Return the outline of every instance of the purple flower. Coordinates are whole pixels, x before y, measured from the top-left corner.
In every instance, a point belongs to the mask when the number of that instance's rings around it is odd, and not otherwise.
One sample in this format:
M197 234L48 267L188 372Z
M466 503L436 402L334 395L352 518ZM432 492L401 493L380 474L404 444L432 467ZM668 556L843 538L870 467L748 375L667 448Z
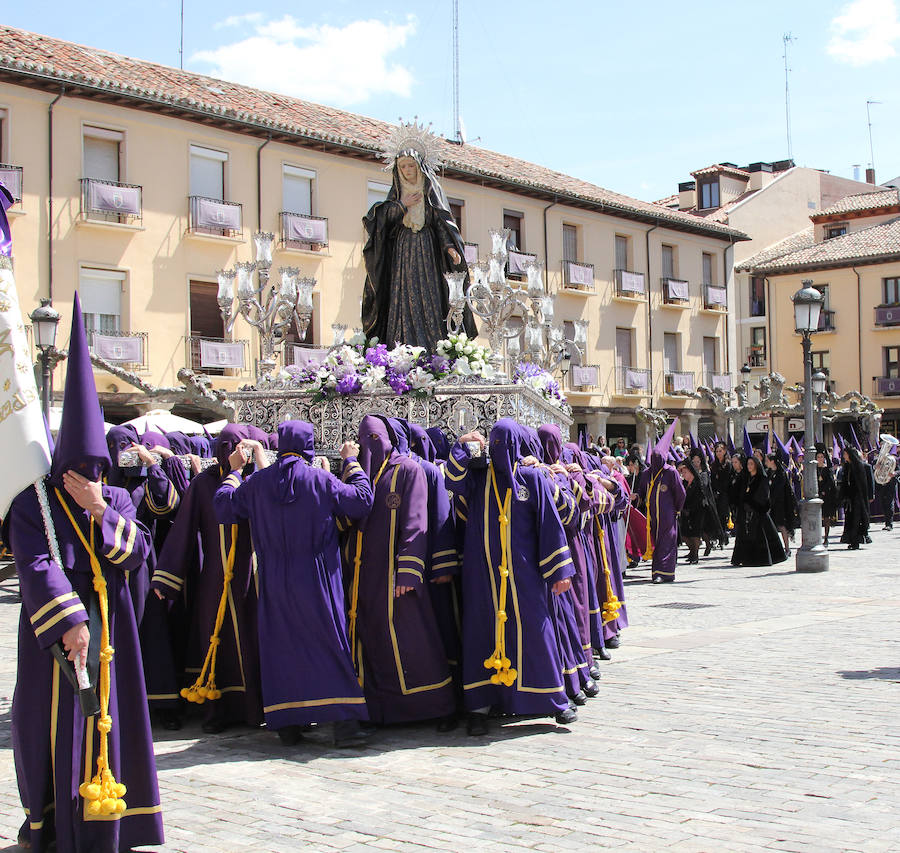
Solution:
M388 382L396 394L400 395L409 391L409 385L404 375L398 374L390 371L387 376Z
M435 375L445 374L450 371L450 362L447 357L440 355L434 355L429 360L425 366Z
M357 373L349 372L336 384L335 389L338 394L347 395L359 393L361 389L361 382Z
M387 345L383 344L378 344L377 346L369 348L365 354L365 358L368 363L374 366L388 366L389 362Z

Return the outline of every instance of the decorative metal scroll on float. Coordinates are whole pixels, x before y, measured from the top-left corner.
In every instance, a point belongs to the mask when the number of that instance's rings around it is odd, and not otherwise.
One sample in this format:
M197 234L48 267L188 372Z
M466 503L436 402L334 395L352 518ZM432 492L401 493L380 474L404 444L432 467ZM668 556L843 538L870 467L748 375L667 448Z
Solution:
M566 339L562 329L553 326L553 297L545 292L542 265L533 257L509 252L509 230L491 231L491 254L485 262L469 255L471 283L466 293L464 272L447 273L448 298L447 339L439 342L434 355L400 343L389 352L384 344L365 340L359 330L345 343L346 326L334 325L335 341L318 364L291 365L278 371L274 362L275 336L294 319L303 334L309 321L313 280L301 279L296 285L297 270L282 270L282 287L266 295L270 256L268 243L256 264L245 265L258 271L261 283L255 288L250 283L251 270L238 269L238 295L243 316L260 331L262 355L257 383L228 395L235 405L237 422L251 423L270 433L284 420L301 419L313 424L317 448L334 453L344 441L356 439L359 421L371 413L403 418L426 427L437 426L455 437L474 428L486 433L499 418L511 418L530 427L555 422L566 435L572 423L569 408L552 373L574 356L581 365L587 340L587 321L575 320L573 340ZM391 145L399 152L414 142L429 157L437 151L429 132L419 124L401 125ZM220 273L220 306L226 323L232 322L233 272ZM466 306L481 320L481 335L489 341L487 349L479 346L462 331ZM508 281L508 271L525 275L526 282ZM519 266L512 270L513 253Z

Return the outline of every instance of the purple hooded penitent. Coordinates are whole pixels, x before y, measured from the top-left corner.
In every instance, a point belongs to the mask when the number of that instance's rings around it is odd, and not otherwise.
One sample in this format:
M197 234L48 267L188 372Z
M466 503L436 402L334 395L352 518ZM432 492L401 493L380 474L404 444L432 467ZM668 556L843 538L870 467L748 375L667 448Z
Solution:
M425 429L418 424L410 423L411 447L412 452L427 461L434 463L437 461L437 452L431 437Z
M452 444L444 432L438 427L430 427L425 430L434 445L437 460L446 462L448 460Z
M73 314L63 415L50 476L50 504L63 566L51 560L37 497L32 488L16 497L7 516L8 541L15 555L22 600L18 642L18 674L12 709L12 742L21 801L27 815L18 835L36 850L45 850L54 839L60 853L82 850L117 850L163 843L161 811L135 614L127 579L129 573L142 573L151 545L149 532L136 518L135 509L126 490L101 486L106 508L98 520L79 507L62 486L62 474L70 469L97 481L110 463L77 294ZM111 663L109 765L117 781L127 786L127 813L115 821L89 817L78 789L86 771L97 772L98 716L85 723L78 699L49 650L69 629L91 620L90 631L99 635L99 607L93 587L90 542L106 583L111 645L115 650ZM89 651L89 669L97 666L96 651Z
M314 453L312 424L300 421L287 421L278 426L279 454L277 462L242 481L240 473L228 474L216 490L215 506L219 522L226 525L249 520L253 530L258 564L259 602L259 637L262 689L266 723L270 729L347 719L367 719L366 704L353 665L347 629L336 516L360 518L371 508L371 485L356 460L351 457L344 462L342 479L309 464Z
M0 255L11 257L12 253L11 246L11 231L6 211L14 204L14 199L4 185L0 184Z
M397 723L441 717L450 714L456 705L446 656L429 598L424 588L428 542L428 488L425 474L415 458L398 453L391 444L397 433L380 416L366 415L359 426L360 464L372 482L373 502L371 513L361 521L345 520L348 585L350 601L358 604L356 622L351 621L351 641L371 720L381 723Z

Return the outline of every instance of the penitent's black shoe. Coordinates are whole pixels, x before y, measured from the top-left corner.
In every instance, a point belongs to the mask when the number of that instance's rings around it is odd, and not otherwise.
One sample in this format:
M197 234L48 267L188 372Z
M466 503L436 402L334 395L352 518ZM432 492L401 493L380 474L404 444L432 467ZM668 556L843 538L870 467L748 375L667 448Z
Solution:
M605 647L612 649L618 649L620 645L619 635L617 635L605 640Z
M488 734L488 715L481 713L472 712L468 715L466 728L468 736L483 736Z
M581 706L585 705L587 701L587 697L583 689L577 693L571 698L571 702L577 706Z
M578 720L578 715L576 711L568 707L567 709L556 714L555 719L556 723L560 725L568 725Z
M594 681L589 681L584 685L583 689L583 693L589 698L593 698L597 696L600 692L600 688L598 684Z
M601 673L599 667L594 662L589 669L589 674L592 681L598 681L601 677Z
M283 745L288 746L293 746L299 743L303 738L303 727L298 725L288 725L277 730L278 737Z
M612 660L612 657L606 649L605 647L598 650L595 650L594 655L595 659L601 660L608 661Z
M333 738L335 747L340 749L364 746L370 736L370 732L364 731L357 720L343 720L334 722L334 729Z

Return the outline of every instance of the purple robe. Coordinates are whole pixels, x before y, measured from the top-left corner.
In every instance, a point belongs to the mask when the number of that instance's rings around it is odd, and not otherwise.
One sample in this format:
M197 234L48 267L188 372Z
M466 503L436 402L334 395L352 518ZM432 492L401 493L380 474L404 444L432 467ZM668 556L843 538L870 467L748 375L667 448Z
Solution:
M453 713L456 706L450 673L428 594L424 588L428 542L428 501L426 476L416 460L393 451L386 423L373 415L364 417L360 426L360 462L373 482L373 506L370 514L362 521L340 520L345 534L345 570L351 610L351 641L371 720L387 724L443 717ZM395 597L395 588L412 587L410 592Z
M88 620L94 594L89 557L51 487L50 501L64 568L51 561L35 490L24 490L13 503L7 518L9 540L14 552L23 601L19 626L17 682L12 707L12 739L20 795L27 817L18 835L31 843L33 851L43 851L55 837L59 853L93 850L114 851L163 843L161 810L135 615L128 584L128 572L140 572L151 547L149 532L139 523L126 490L103 485L103 496L108 505L100 524L94 523L94 547L107 583L111 645L116 649L111 664L110 714L114 722L109 737L110 765L117 781L126 785L127 810L123 816L94 818L87 814L85 801L79 796L79 785L95 775L99 736L96 716L85 722L77 696L48 650L69 629ZM75 520L90 542L90 517L60 488ZM100 624L90 625L90 632L99 636Z
M204 705L205 721L210 724L228 725L238 723L257 726L262 722L262 706L260 693L257 627L257 593L252 563L252 546L248 522L231 525L218 524L213 503L215 493L222 481L221 466L240 439L240 428L230 425L224 429L218 447L220 466L209 467L192 480L158 559L151 586L173 601L186 596L188 623L183 682L190 685L200 672L208 650L224 585L224 568L232 543L233 529L238 533L232 579L227 596L226 616L220 633L216 664L216 684L223 696Z
M603 623L604 640L618 635L621 630L628 626L628 621L622 572L622 557L623 553L618 517L628 507L628 490L611 474L603 474L615 483L615 489L610 493L600 483L596 487L606 493L605 510L596 515L596 527L598 538L598 549L600 545L600 531L603 531L603 546L606 556L606 565L610 572L610 585L613 593L620 603L617 618ZM598 598L603 603L607 603L608 594L602 560L603 556L597 551L600 562L598 574Z
M641 474L640 488L647 509L653 546L652 569L652 577L667 580L673 580L675 576L678 538L677 527L677 514L683 505L686 491L683 481L672 466L664 463L662 456L655 449L652 454L650 467Z
M309 464L313 455L311 425L293 421L280 424L278 442L281 453L276 463L243 481L238 471L225 476L214 497L218 520L225 525L249 518L257 555L259 586L259 638L262 691L267 728L275 730L288 726L368 718L364 696L355 673L348 640L336 515L360 519L370 510L373 497L369 480L353 457L344 461L342 479Z
M477 710L492 707L505 714L555 715L568 707L562 676L563 668L548 595L554 582L573 576L574 568L563 527L554 502L553 483L536 468L514 467L524 445L524 430L512 420L500 419L490 433L491 466L487 468L470 467L469 449L458 443L453 447L445 473L448 488L456 495L465 527L461 579L463 591L463 677L466 709ZM492 671L484 666L496 647L502 556L500 512L493 489L494 481L504 505L509 494L509 523L506 546L508 561L507 597L501 631L505 641L505 653L516 675L511 685L491 683Z

